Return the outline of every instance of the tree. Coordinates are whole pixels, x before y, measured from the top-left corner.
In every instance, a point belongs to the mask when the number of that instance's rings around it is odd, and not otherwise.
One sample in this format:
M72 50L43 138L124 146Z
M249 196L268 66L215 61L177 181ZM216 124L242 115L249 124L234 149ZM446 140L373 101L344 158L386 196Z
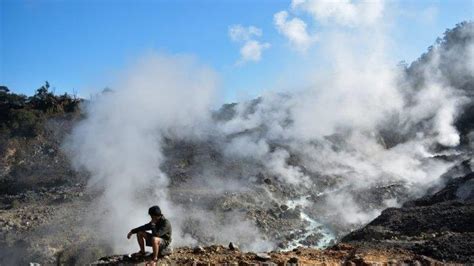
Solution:
M8 93L10 91L7 86L0 86L0 93Z

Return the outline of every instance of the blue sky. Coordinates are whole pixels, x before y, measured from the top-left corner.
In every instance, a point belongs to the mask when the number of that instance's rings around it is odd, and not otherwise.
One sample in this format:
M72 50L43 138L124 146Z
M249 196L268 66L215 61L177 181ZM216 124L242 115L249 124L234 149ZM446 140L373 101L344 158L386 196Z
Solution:
M289 10L290 18L298 17L307 23L308 32L317 33L322 24L313 21L309 13L299 12L291 13L290 1L259 0L194 1L110 0L69 0L0 0L0 50L0 83L14 91L30 95L47 79L58 93L76 91L82 96L106 86L117 72L124 68L137 58L151 52L194 55L201 62L212 67L219 75L226 102L247 96L254 96L273 87L290 87L302 82L298 69L314 63L315 57L307 56L318 49L318 41L307 51L303 53L292 48L287 38L277 28L274 22L274 15L283 10ZM394 49L392 57L410 62L427 49L445 30L464 20L473 20L474 0L447 0L443 1L404 1L390 2L390 8L396 7L391 28ZM244 39L233 41L229 36L229 27L237 24L259 28L261 33L251 37L261 44L268 43L268 47L262 50L260 58L239 63L243 60L239 52L245 43Z

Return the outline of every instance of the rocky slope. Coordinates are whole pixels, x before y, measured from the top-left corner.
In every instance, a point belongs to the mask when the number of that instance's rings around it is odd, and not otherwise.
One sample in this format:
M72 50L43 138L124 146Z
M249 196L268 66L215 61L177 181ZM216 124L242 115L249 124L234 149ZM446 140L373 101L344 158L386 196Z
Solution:
M467 175L449 180L445 187L437 192L412 201L407 202L400 208L389 208L383 211L381 215L361 229L351 233L341 240L354 245L370 247L374 246L406 249L418 254L426 255L442 261L453 262L474 263L474 172Z

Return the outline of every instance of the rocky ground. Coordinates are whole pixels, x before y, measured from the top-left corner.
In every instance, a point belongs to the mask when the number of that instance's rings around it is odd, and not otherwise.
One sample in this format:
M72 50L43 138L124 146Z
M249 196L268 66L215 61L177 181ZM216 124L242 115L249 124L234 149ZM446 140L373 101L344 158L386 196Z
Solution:
M269 265L339 265L343 264L348 265L389 264L395 264L432 265L441 264L441 262L400 249L370 249L358 248L345 244L340 244L331 248L323 250L302 247L293 249L292 251L281 252L275 251L264 253L241 252L240 250L218 245L214 245L207 247L183 248L176 249L171 255L165 256L160 258L157 265ZM150 257L136 259L129 255L116 255L102 258L91 264L96 265L144 265L150 261Z
M474 263L474 173L470 173L464 176L448 180L445 187L421 198L406 203L400 208L390 208L382 212L380 216L363 228L355 231L344 237L340 243L326 249L305 248L301 247L288 251L274 251L267 253L242 252L231 243L228 247L214 245L206 247L182 248L175 249L173 253L160 258L158 265L293 265L339 265L404 264L417 265L466 264ZM115 255L104 257L92 264L98 265L141 265L146 263L150 258L137 259L127 255Z
M159 265L293 265L336 265L340 264L357 265L380 263L394 264L407 263L418 265L449 263L474 263L474 229L473 225L474 215L474 172L462 177L450 180L443 189L413 201L409 201L400 208L389 208L373 221L363 228L355 231L343 238L341 242L326 249L308 248L300 247L287 251L274 251L266 253L243 252L234 244L228 246L216 245L175 248L171 254L160 258ZM85 190L83 184L79 183L73 186L64 186L38 191L23 192L14 196L1 196L2 208L0 212L0 244L3 248L0 252L0 265L26 264L30 262L74 264L85 264L93 262L99 265L141 265L150 258L135 259L127 255L109 255L112 251L93 230L86 227L86 213L90 211L88 207L95 195ZM77 217L71 221L71 216Z
M62 186L51 188L44 188L37 191L28 191L13 195L1 195L0 200L1 204L0 215L0 265L19 265L34 262L39 262L49 264L60 262L68 264L84 264L90 262L94 258L110 252L105 243L101 243L100 239L91 228L85 226L91 200L94 196L84 191L84 184L79 183L71 186Z

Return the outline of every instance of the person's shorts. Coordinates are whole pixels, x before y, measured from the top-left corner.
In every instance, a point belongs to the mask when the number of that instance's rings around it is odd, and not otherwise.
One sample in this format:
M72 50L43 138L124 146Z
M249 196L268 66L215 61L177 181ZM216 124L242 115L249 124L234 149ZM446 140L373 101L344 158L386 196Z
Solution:
M151 233L145 232L146 234L145 241L146 239L146 246L152 246L152 238L154 237ZM168 244L165 240L160 238L160 249L163 249L167 247L168 245Z

